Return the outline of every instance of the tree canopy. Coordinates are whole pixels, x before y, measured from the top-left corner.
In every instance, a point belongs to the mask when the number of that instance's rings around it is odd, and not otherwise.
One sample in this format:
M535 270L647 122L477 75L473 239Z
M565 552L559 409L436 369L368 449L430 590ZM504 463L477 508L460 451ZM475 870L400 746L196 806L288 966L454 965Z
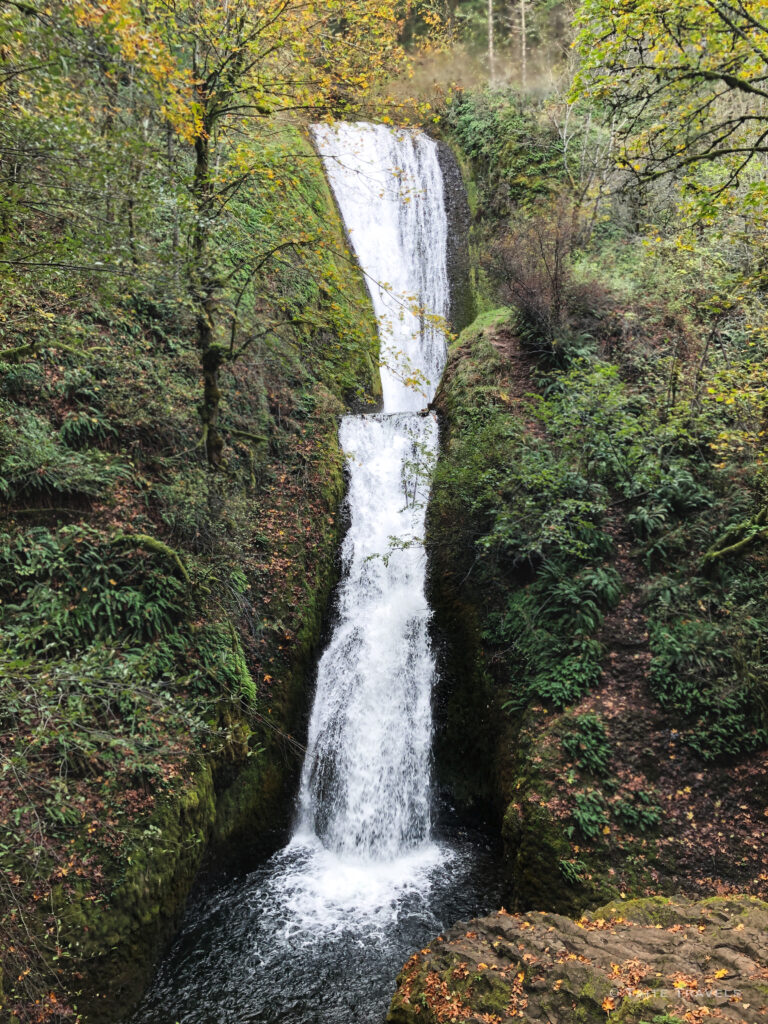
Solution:
M768 154L768 10L761 0L585 0L577 19L577 45L582 62L574 89L575 96L587 96L605 106L614 118L622 143L621 160L624 166L645 179L655 179L673 171L694 170L707 164L709 177L696 186L705 198L719 198L747 175L751 199L765 198L766 186L759 176L748 177L755 160Z

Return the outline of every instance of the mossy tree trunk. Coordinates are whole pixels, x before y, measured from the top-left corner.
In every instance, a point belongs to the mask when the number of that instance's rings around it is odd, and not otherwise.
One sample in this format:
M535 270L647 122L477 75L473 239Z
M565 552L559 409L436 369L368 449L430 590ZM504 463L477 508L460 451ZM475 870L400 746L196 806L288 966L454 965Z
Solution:
M223 439L218 428L221 393L219 386L219 371L225 359L223 347L215 343L211 343L201 351L203 374L203 402L201 414L203 425L203 439L209 466L215 469L220 464L223 450Z
M195 140L195 168L193 186L195 206L195 221L192 250L193 265L191 277L196 319L196 342L200 356L203 379L203 399L200 411L202 426L202 439L209 467L214 470L220 465L223 448L223 440L218 428L221 393L219 386L219 372L225 358L224 348L216 342L217 300L219 281L210 261L210 233L214 212L214 185L210 176L210 142L212 126L206 116L203 120L200 133Z

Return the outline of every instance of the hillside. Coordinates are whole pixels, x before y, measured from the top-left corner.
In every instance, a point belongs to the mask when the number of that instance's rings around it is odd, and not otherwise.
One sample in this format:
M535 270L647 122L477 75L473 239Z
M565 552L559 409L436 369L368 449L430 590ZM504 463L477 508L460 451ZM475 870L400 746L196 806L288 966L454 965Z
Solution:
M629 229L620 200L606 201L593 231L584 231L550 107L501 92L460 97L446 119L475 199L473 241L479 304L517 298L516 307L486 312L454 342L435 404L445 429L428 521L432 600L444 646L443 729L436 743L446 782L467 803L502 814L506 869L518 906L572 911L622 896L748 892L765 897L766 773L764 602L766 579L763 399L765 308L762 280L714 235L683 242L683 220L649 234ZM558 247L563 249L562 279L552 280ZM558 302L560 321L547 338Z
M294 346L279 343L246 351L226 376L225 461L215 478L207 472L199 438L196 357L191 319L139 296L108 300L93 294L17 292L7 320L20 324L11 337L17 352L32 340L33 352L1 363L3 536L0 558L4 611L2 824L4 973L11 1006L40 991L77 990L91 976L110 999L122 1000L139 986L156 950L172 928L203 858L212 843L232 852L269 850L289 815L289 795L300 761L304 691L335 572L343 478L336 432L350 383L372 390L375 332L362 281L350 282L346 263L326 261L346 278L344 297L322 329L305 334L313 357L301 359ZM301 266L286 261L271 275L271 286L308 311L330 300ZM335 227L339 253L345 247L329 194L316 163L309 162L293 201ZM47 333L25 331L34 300L52 312ZM312 152L295 132L284 143L295 154ZM293 218L284 197L263 216ZM337 368L340 350L351 368L340 379ZM57 347L66 328L67 349Z

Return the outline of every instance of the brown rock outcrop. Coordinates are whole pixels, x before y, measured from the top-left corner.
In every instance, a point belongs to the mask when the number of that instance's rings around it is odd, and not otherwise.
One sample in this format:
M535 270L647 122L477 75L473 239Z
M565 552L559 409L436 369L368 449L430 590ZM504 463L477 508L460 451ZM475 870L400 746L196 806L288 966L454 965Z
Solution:
M658 897L611 904L577 921L551 913L497 914L455 926L409 960L400 975L388 1019L389 1024L444 1024L448 1022L496 1024L522 1020L534 1024L706 1024L717 1021L752 1023L768 1022L768 904L751 897L717 898L696 902Z

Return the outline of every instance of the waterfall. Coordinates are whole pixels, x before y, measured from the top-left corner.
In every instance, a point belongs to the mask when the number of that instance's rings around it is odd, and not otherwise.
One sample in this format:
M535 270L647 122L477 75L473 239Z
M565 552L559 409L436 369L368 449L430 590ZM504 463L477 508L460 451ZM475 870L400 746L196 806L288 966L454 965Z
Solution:
M332 636L320 660L294 835L287 845L250 874L214 888L188 914L184 928L134 1024L295 1024L378 1024L384 1017L396 974L405 959L451 921L468 919L498 902L479 902L490 872L464 830L451 832L450 840L432 838L430 815L431 693L435 672L428 634L430 612L425 595L425 558L421 542L431 467L438 447L435 418L422 413L438 382L445 358L444 340L434 318L448 314L444 193L436 145L424 135L374 125L316 126L314 136L359 264L365 273L380 325L384 412L344 418L339 439L348 459L350 524L342 549L343 569Z
M359 264L366 275L380 327L384 413L345 417L339 435L348 463L350 526L342 550L343 574L334 633L320 661L300 795L299 835L314 832L333 852L370 859L389 860L428 841L430 833L431 692L435 669L428 636L429 609L425 596L425 557L421 543L430 474L438 445L435 418L418 414L434 393L445 359L445 341L438 322L448 313L449 294L446 261L447 221L435 142L420 133L394 131L379 125L316 126L314 136Z

